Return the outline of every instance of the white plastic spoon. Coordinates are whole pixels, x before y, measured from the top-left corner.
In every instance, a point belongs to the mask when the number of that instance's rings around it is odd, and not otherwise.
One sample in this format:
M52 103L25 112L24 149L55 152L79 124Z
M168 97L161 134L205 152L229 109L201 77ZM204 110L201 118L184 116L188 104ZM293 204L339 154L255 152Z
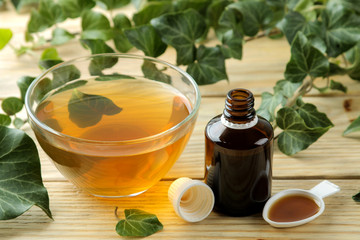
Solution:
M265 205L263 211L263 216L264 220L274 227L281 228L285 228L298 226L309 222L313 220L322 214L325 209L325 205L323 199L324 198L340 191L340 187L326 180L324 180L310 190L296 189L290 189L282 191L276 194L269 199ZM315 214L311 216L304 219L288 222L273 221L269 218L269 214L270 210L278 200L293 195L304 196L314 200L317 205L318 205L319 209Z

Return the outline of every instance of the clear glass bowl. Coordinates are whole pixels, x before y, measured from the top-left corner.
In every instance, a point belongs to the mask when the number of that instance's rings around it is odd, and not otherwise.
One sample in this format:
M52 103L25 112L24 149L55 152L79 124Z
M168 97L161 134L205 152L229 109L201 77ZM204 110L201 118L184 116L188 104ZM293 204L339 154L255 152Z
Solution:
M95 196L110 197L132 196L142 193L158 182L171 168L182 152L193 130L200 104L200 93L197 85L190 75L177 67L163 61L149 57L126 54L99 54L60 63L50 68L39 76L30 86L25 97L25 104L31 126L42 148L50 157L60 172L77 187Z

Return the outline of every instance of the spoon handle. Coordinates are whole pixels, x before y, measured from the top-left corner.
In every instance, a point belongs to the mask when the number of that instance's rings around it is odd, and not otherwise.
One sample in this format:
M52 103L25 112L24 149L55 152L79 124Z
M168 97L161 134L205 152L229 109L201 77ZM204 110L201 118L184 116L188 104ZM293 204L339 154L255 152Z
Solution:
M311 189L310 188L310 192L322 198L328 197L329 196L340 191L340 187L330 182L330 181L325 180L323 181Z

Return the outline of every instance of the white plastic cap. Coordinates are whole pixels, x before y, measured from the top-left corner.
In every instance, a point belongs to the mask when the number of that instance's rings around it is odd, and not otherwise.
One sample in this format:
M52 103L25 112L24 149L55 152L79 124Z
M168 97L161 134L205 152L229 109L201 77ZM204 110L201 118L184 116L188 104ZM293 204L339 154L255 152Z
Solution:
M197 180L193 180L187 177L183 177L176 180L172 183L168 191L168 195L169 199L173 206L176 214L186 221L191 222L198 222L206 218L211 212L214 206L215 200L214 195L211 189L208 185L201 181Z

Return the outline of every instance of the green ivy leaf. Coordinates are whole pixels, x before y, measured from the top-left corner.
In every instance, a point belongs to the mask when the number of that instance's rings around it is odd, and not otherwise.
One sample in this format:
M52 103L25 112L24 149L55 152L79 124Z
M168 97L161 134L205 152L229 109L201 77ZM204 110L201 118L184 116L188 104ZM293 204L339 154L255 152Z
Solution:
M91 0L58 0L59 5L61 6L65 15L70 18L75 18L79 17L85 12L91 9L96 5L95 1Z
M273 13L268 5L263 2L259 1L242 1L231 4L226 7L230 9L235 9L241 14L242 18L241 22L243 31L245 35L250 36L254 36L258 33L260 29L264 30L268 28L271 22L273 17Z
M73 121L78 127L83 128L92 126L97 124L101 119L103 115L114 115L120 113L122 109L114 104L113 101L105 97L98 95L94 95L86 94L81 92L76 89L74 89L70 100L68 104L69 117L71 121Z
M332 80L330 82L330 89L335 90L336 90L346 93L347 91L347 87L342 84L342 83Z
M40 0L39 8L38 11L37 11L33 9L31 15L30 20L28 24L28 32L30 33L41 32L57 23L63 22L66 18L60 5L51 0Z
M21 100L24 102L26 92L31 83L35 80L35 77L28 76L24 76L17 80L17 85L20 91L21 95Z
M320 127L325 128L329 128L334 126L333 124L328 118L325 114L318 111L315 105L309 103L305 103L300 100L299 99L297 103L298 107L296 110L304 121L307 127L314 128Z
M354 132L360 131L360 116L353 121L351 123L343 133L343 136L347 135Z
M0 112L0 125L3 126L9 126L11 123L11 119L8 115L2 114Z
M314 127L314 128L307 126L304 120L297 111L293 109L288 107L284 107L277 112L276 121L277 125L284 131L279 134L278 140L278 144L280 151L287 155L292 155L309 147L313 143L319 139L331 126L325 127Z
M330 57L336 57L346 51L355 46L360 40L360 16L357 15L346 9L340 5L332 5L328 7L322 12L321 17L323 21L324 27L326 29L324 39L326 43L327 47L327 52Z
M8 43L11 40L12 36L12 31L9 29L0 28L0 50L4 48Z
M163 42L175 48L177 53L177 65L186 65L194 62L196 54L195 42L198 38L202 37L206 30L206 24L204 18L196 11L192 9L189 9L183 12L166 14L157 18L151 20L151 23L159 32L162 37Z
M209 6L207 10L206 17L209 23L209 25L216 29L220 27L219 22L220 18L222 14L225 10L226 6L228 6L231 2L227 0L214 0Z
M312 46L308 41L306 37L302 32L298 32L291 45L291 57L286 67L285 74L285 78L293 82L301 82L308 75L314 78L322 76L326 76L329 70L329 63L326 57L317 49Z
M88 83L87 82L86 80L79 80L77 81L71 82L62 87L61 87L55 91L52 95L58 94L58 93L66 91L72 89L82 86Z
M146 78L162 82L167 83L171 83L171 76L168 75L164 73L160 70L157 67L154 63L150 61L144 60L144 62L141 68L143 73Z
M263 92L261 96L262 99L261 104L258 110L256 111L258 115L259 115L266 119L270 122L274 121L275 117L275 111L278 106L284 101L284 98L282 94L278 93L270 94L272 93L267 92Z
M98 3L103 4L102 6L108 10L119 8L123 7L130 3L131 0L98 0Z
M9 97L5 99L2 102L1 106L4 112L8 115L14 115L22 110L23 106L23 102L21 99L14 97Z
M89 66L89 71L91 75L103 75L102 70L113 67L116 63L117 63L118 59L117 57L107 56L98 56L94 58L93 58ZM109 53L114 53L114 50L110 47L102 40L97 39L97 40L86 39L82 39L81 41L83 45L89 48L90 48L92 54Z
M291 44L297 33L300 31L302 32L308 37L312 35L319 35L321 36L322 29L320 23L316 21L313 22L307 21L305 17L301 14L297 12L291 11L277 24L278 29L279 27L285 35L289 43Z
M75 36L64 29L60 28L55 28L52 33L52 37L51 44L54 45L60 45L65 43L75 38Z
M175 1L172 1L174 9L174 11L178 12L180 11L184 11L188 9L193 9L200 13L200 14L205 15L207 7L211 4L212 1L210 0L179 0Z
M133 77L128 75L113 73L115 74L107 75L102 75L98 77L95 78L95 81L111 81L115 80L130 79L136 79Z
M360 202L360 192L352 196L352 199L356 202Z
M162 42L161 38L156 31L153 26L149 25L143 25L141 26L135 27L133 28L125 29L124 32L126 36L132 45L141 50L145 53L146 56L157 57L164 53L165 49L166 51L167 46L166 44Z
M158 17L166 13L172 12L172 3L167 1L156 1L152 2L148 2L140 11L136 12L133 16L133 20L136 26L142 25L150 23L150 20L154 18Z
M81 23L83 32L81 34L81 38L84 39L100 39L105 41L110 39L113 38L113 32L111 28L110 23L106 16L98 12L90 11L86 11L82 16L82 21Z
M36 7L38 5L39 1L40 0L11 0L12 3L16 9L17 12L21 12L22 9L26 7L30 7L32 6Z
M0 126L0 138L4 144L0 144L0 219L4 220L8 219L12 219L22 214L34 205L40 207L51 219L52 217L49 207L49 199L47 191L42 182L40 167L40 162L36 146L32 139L21 130L13 129L2 126Z
M187 72L196 80L197 84L202 85L215 83L221 80L228 79L226 72L225 65L225 58L222 53L221 49L218 47L212 47L208 48L202 45L197 50L196 62L188 65Z
M129 19L128 19L126 15L119 13L113 18L114 26L114 39L113 39L116 49L121 52L126 52L130 50L133 46L129 41L125 35L123 31L123 29L131 27L131 23Z
M358 44L346 53L346 57L351 64L352 62L351 66L346 69L347 72L350 78L357 80L360 80L360 43L358 43Z
M48 48L44 50L42 54L40 59L43 60L61 60L61 59L56 49L57 48Z
M274 88L274 91L275 93L280 92L285 98L289 98L293 96L295 92L301 85L301 83L299 82L294 82L296 83L286 80L279 80L276 84Z
M13 126L14 124L15 128L19 129L25 124L25 120L24 122L23 120L19 118L15 118L13 121Z
M125 209L125 219L118 222L116 226L116 231L120 236L137 237L145 237L153 234L163 229L163 226L156 216L156 215L141 210L135 209Z
M221 49L223 53L226 58L233 58L241 60L242 58L243 40L244 42L243 37L238 31L234 30L229 30L223 34L222 38L222 42Z

